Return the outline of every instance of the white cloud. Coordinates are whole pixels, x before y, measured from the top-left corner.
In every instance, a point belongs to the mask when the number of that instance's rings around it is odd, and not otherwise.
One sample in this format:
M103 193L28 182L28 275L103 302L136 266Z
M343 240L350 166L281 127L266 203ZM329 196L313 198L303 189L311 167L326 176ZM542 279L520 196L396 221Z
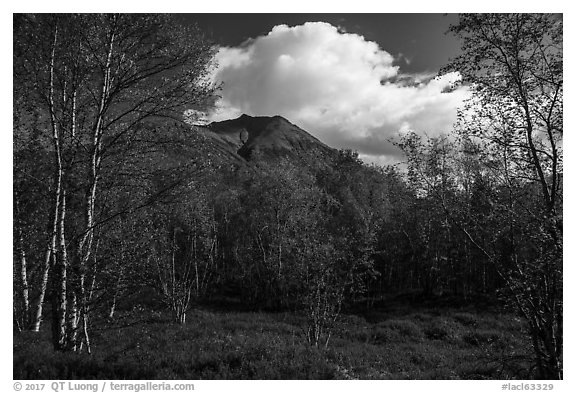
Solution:
M458 79L458 75L452 74L433 79L431 74L410 75L402 74L392 55L381 49L375 42L367 41L361 35L346 33L329 24L321 22L311 22L291 28L285 25L276 26L265 36L257 37L236 48L222 47L217 56L219 65L214 75L215 80L224 82L222 97L216 109L210 116L212 120L224 120L245 113L257 116L281 115L313 134L330 146L355 149L372 162L387 162L399 153L387 140L409 129L431 135L449 130L456 117L456 108L468 94L465 89L457 89L448 93L451 83Z

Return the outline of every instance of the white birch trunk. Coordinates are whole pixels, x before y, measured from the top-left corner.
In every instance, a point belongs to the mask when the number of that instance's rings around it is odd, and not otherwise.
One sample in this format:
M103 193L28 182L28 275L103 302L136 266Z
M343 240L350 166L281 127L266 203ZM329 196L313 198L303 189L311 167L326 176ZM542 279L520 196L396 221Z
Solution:
M19 260L20 263L19 268L19 275L21 287L20 290L20 300L22 307L20 319L22 323L20 329L24 328L28 325L30 308L29 301L29 292L27 266L26 253L25 251L22 227L20 219L20 210L18 197L18 193L15 191L15 200L14 200L16 211L15 224L16 224L18 248Z
M116 307L117 302L117 298L120 290L120 286L123 274L123 270L121 267L115 286L112 301L108 317L109 319L113 319Z
M55 252L52 259L55 267L54 276L53 321L53 342L56 349L61 350L67 349L68 343L66 320L68 303L67 298L67 288L68 284L67 273L67 257L65 235L66 196L63 192L58 224L59 234L59 247L58 252Z
M43 306L48 283L48 281L51 263L51 259L53 248L49 245L45 254L45 258L44 263L42 267L42 278L41 278L39 295L34 308L34 313L33 318L31 324L31 331L39 332L41 326L43 310ZM53 239L52 243L55 248L55 238L53 235L52 239Z
M87 320L88 309L87 300L87 292L85 286L85 275L86 267L90 258L94 234L94 218L100 165L102 157L101 152L104 117L109 96L111 69L111 62L113 51L115 36L114 30L111 34L107 50L107 59L103 69L104 75L102 83L98 112L93 128L90 168L90 186L86 195L85 202L85 228L84 233L79 242L75 259L77 271L79 272L77 292L74 298L76 301L80 300L80 309L76 308L75 312L77 313L76 324L77 330L79 318L82 318L84 322L82 335L85 341L89 344ZM76 342L77 335L72 336ZM75 342L74 351L78 347Z
M55 27L50 63L49 98L48 96L50 117L52 130L52 140L54 147L54 156L55 162L54 175L55 179L54 192L54 207L51 225L51 232L42 269L42 277L40 285L40 290L35 309L34 317L31 324L31 331L39 332L42 320L43 306L48 283L49 275L52 263L55 259L59 214L61 201L62 183L62 166L60 152L60 147L58 123L56 119L54 104L54 73L55 53L58 36L58 29ZM53 331L57 330L53 326Z

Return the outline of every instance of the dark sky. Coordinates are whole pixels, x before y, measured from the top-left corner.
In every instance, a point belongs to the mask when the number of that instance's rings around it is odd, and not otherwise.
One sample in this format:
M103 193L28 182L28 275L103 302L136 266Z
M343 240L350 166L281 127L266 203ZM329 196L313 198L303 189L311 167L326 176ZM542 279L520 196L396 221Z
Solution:
M377 42L381 48L396 57L401 53L408 61L400 60L399 64L403 72L411 73L436 71L447 62L448 58L458 54L458 42L449 35L445 34L450 24L456 22L457 16L453 14L291 14L180 14L184 22L197 23L217 44L225 46L237 46L248 39L267 34L275 25L284 24L294 26L309 22L323 21L342 28L346 31L364 36L366 40Z

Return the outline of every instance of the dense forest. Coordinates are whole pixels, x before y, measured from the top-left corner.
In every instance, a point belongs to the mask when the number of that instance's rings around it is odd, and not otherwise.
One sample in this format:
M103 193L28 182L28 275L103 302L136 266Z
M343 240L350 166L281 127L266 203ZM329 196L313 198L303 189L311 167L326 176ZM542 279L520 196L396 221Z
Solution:
M563 73L561 17L529 14L462 15L449 32L461 40L462 52L441 72L458 71L472 93L453 130L432 139L408 132L394 141L407 159L402 164L383 167L365 164L354 151L332 149L281 117L259 118L247 116L209 125L195 125L194 112L210 110L219 93L208 77L214 66L215 46L196 27L184 27L167 15L65 15L14 15L13 188L13 314L15 357L39 339L80 364L97 355L102 332L122 317L163 314L162 325L170 330L201 323L198 311L213 307L227 310L231 318L239 312L293 315L300 327L290 338L312 348L319 357L344 333L342 326L361 310L386 309L387 302L405 295L417 304L446 299L454 307L483 303L521 319L522 334L529 348L523 377L562 379L562 285ZM23 374L24 360L14 366L15 376L44 377L51 374ZM124 377L152 377L135 373Z

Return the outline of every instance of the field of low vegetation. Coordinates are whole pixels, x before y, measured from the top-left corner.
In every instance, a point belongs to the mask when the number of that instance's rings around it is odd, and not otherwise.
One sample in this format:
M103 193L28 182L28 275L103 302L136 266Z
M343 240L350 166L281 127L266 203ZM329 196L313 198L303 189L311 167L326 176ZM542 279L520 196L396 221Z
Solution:
M530 377L529 346L523 323L512 315L498 311L436 306L413 307L392 303L391 307L373 309L360 314L343 314L327 348L309 345L304 334L305 317L296 313L281 312L274 313L224 310L220 308L204 308L191 312L186 326L172 322L168 315L144 309L119 312L117 318L93 329L93 355L53 352L47 330L39 333L25 332L14 335L14 379L501 379Z

